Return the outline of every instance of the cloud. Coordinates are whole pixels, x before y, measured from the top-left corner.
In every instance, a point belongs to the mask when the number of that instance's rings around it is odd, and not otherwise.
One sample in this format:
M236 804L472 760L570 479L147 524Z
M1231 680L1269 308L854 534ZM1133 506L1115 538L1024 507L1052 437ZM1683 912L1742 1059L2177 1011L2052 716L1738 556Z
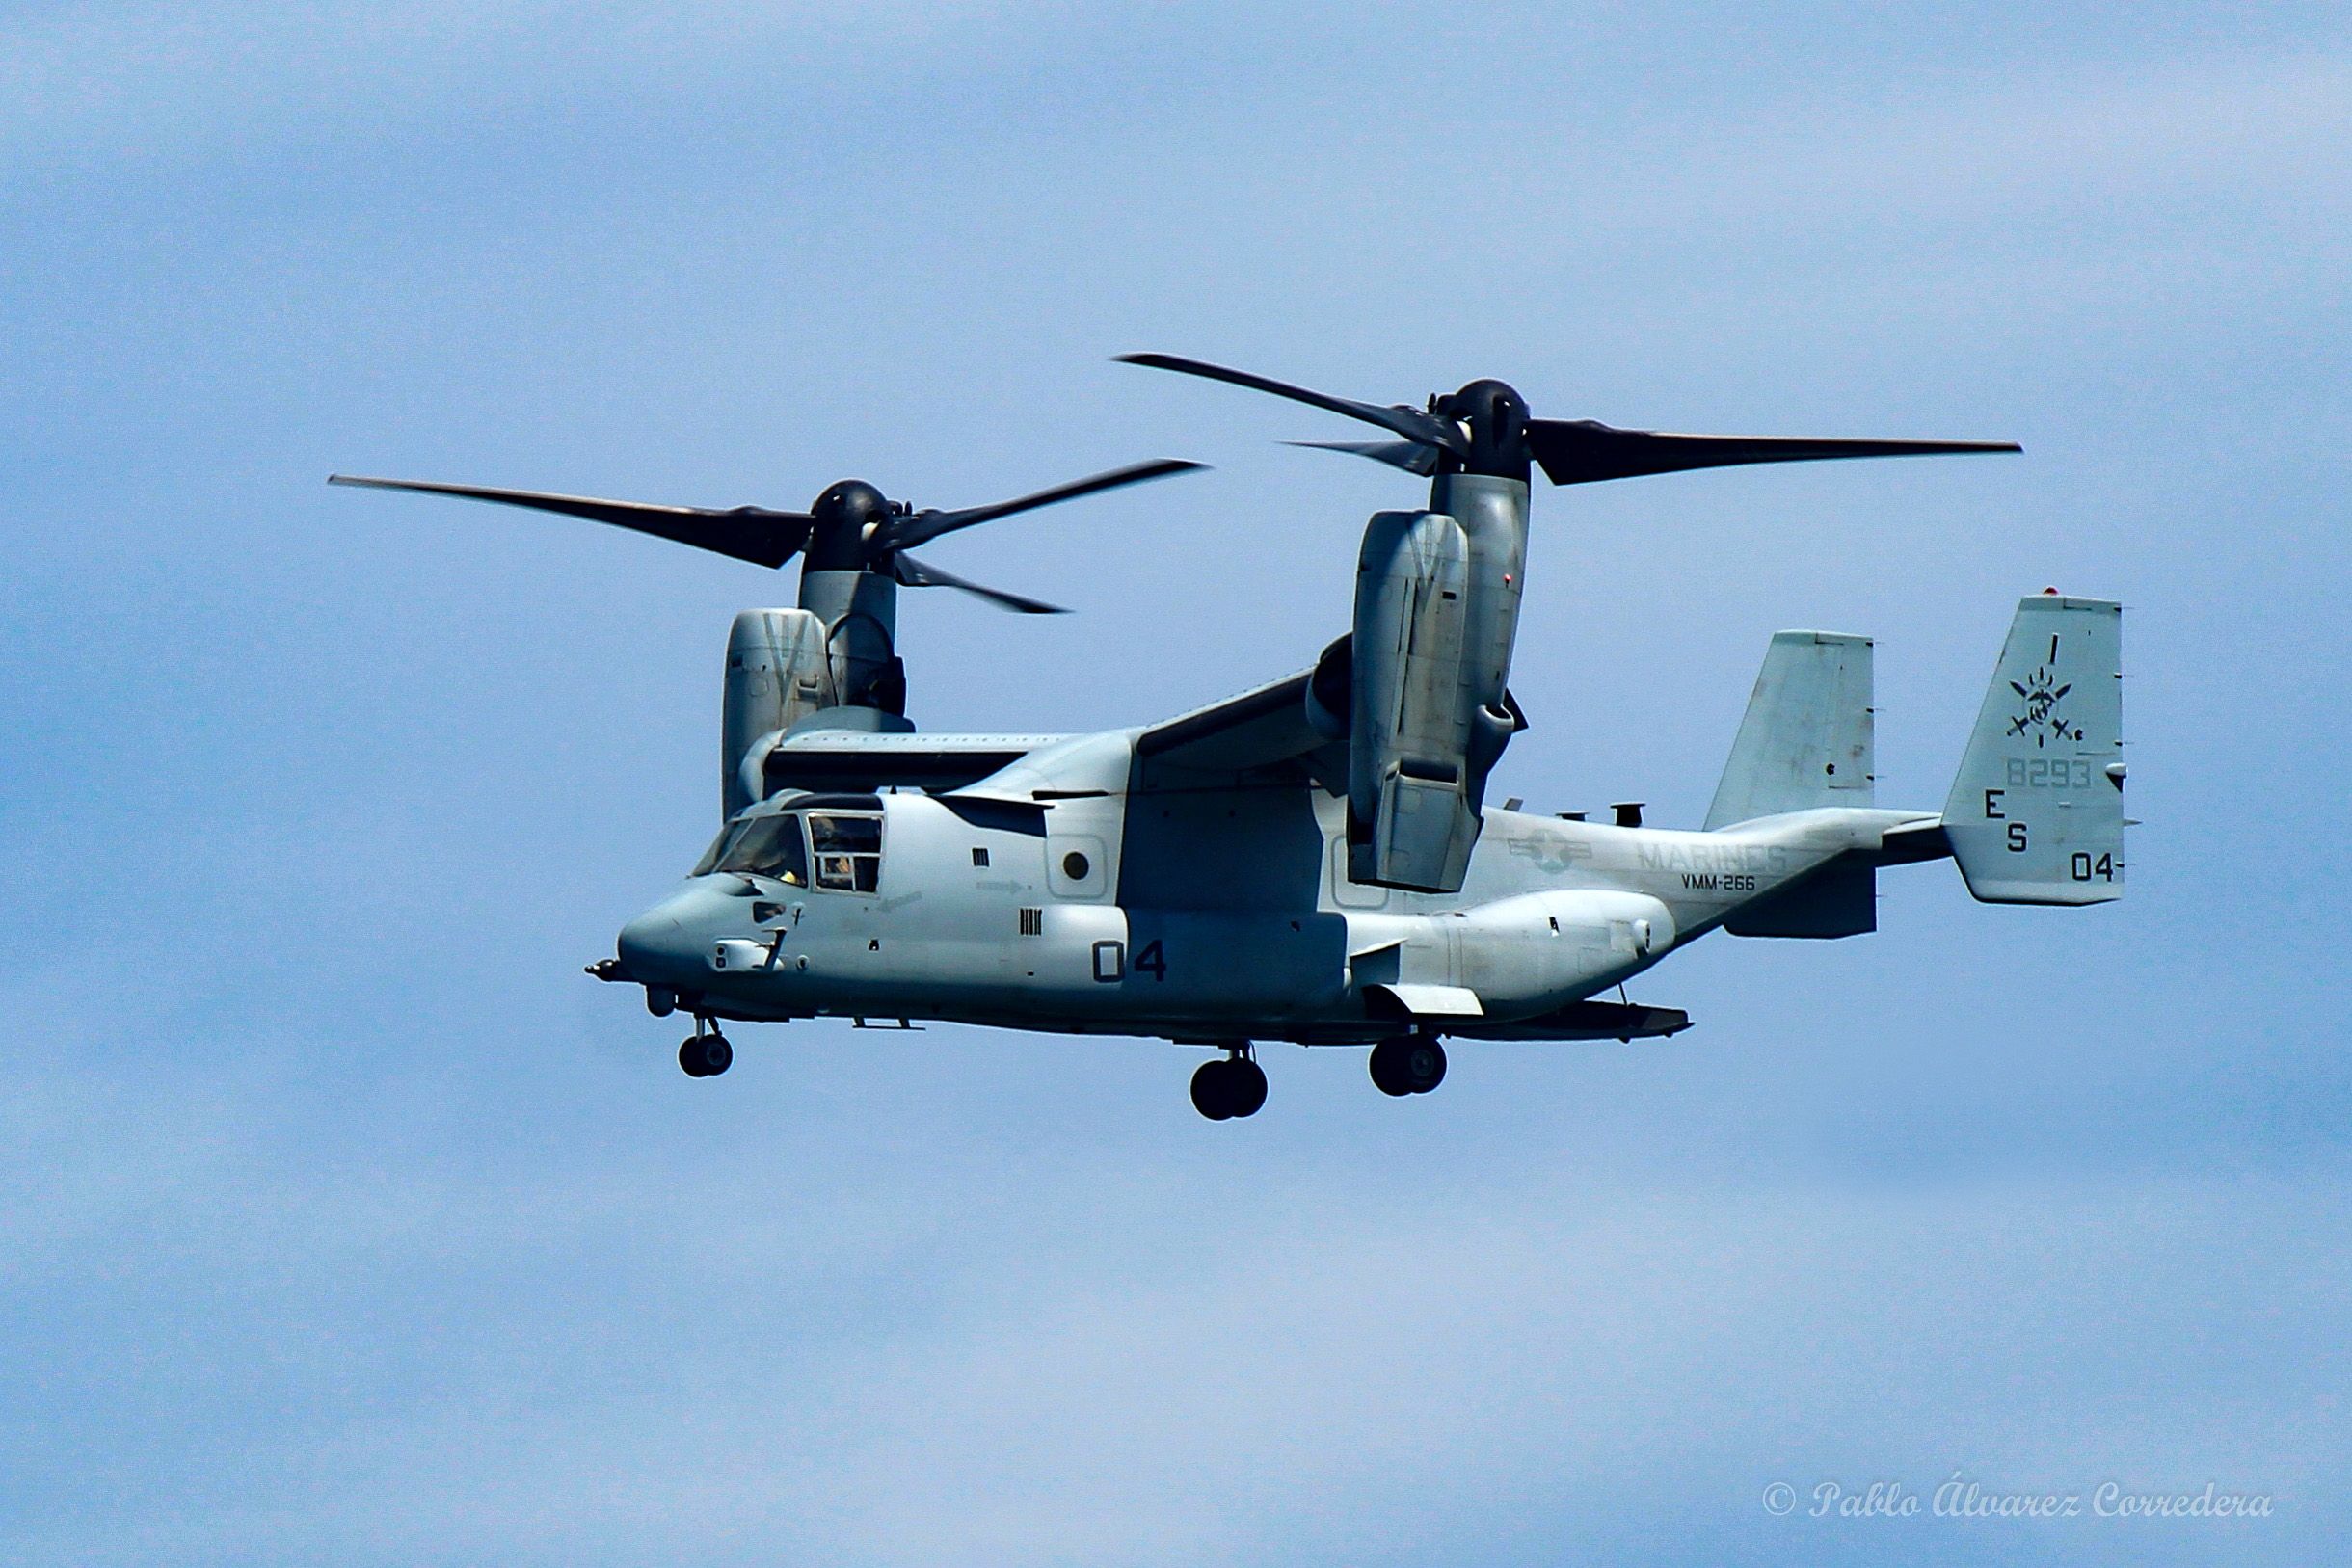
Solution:
M471 1156L376 1165L368 1122L348 1163L238 1130L242 1091L195 1115L149 1105L111 1135L90 1121L73 1168L137 1171L140 1181L28 1195L17 1180L11 1253L19 1323L50 1339L48 1366L10 1376L11 1403L38 1395L50 1416L7 1443L18 1507L0 1549L22 1559L234 1561L276 1556L903 1563L1484 1560L1476 1542L1511 1538L1552 1556L1626 1551L1670 1529L1698 1556L1803 1549L1862 1561L1884 1542L1767 1517L1754 1501L1769 1480L1899 1478L1924 1495L1956 1467L1998 1488L2242 1486L2280 1497L2278 1520L2241 1542L2261 1555L2342 1525L2338 1475L2352 1429L2316 1393L2343 1376L2340 1169L2327 1163L2255 1176L2098 1174L2066 1183L1991 1178L1884 1188L1543 1154L1467 1162L1440 1149L1334 1162L1275 1144L1221 1154L1206 1134L1144 1159L1068 1147L995 1167L976 1151L896 1167L838 1134L724 1132L706 1148L486 1166ZM94 1466L137 1477L94 1512L80 1483Z
M239 6L151 0L145 4L54 8L16 20L0 69L0 123L19 145L32 138L180 152L266 126L350 127L378 118L431 119L437 104L467 103L480 112L569 90L597 99L622 87L656 91L682 76L739 78L754 66L789 77L842 50L874 50L904 65L959 37L973 47L975 26L1002 17L1011 0L884 0L848 6L818 0L719 0L678 6L584 4L579 0L497 0L494 3L383 6L334 0L292 6Z

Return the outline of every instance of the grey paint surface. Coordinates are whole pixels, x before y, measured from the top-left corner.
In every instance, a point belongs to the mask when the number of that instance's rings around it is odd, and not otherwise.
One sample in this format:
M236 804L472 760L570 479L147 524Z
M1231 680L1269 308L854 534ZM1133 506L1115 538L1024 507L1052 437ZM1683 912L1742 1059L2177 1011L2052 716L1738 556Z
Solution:
M789 886L740 868L703 875L623 931L618 952L628 978L687 997L690 1011L743 1021L832 1016L936 1019L1057 1032L1112 1033L1216 1042L1362 1043L1474 1023L1520 1028L1640 974L1676 948L1726 923L1751 935L1836 936L1873 928L1874 867L1911 859L1937 813L1828 803L1869 798L1869 643L1859 638L1787 632L1774 638L1717 800L1733 821L1698 832L1627 828L1489 809L1457 893L1366 886L1348 874L1345 799L1312 766L1328 750L1297 676L1161 726L1054 740L959 791L880 795L882 869L870 892ZM2119 743L2111 703L2121 656L2111 603L2036 598L2023 600L1954 792L1960 801L2035 737L2080 734L2084 757L2105 757ZM2085 873L2080 831L2052 849L1983 849L2002 864L1969 873L1978 896L2057 904L2117 896L2121 884ZM2015 666L2063 625L2083 629L2034 704ZM760 817L842 811L840 798L787 789L759 809ZM1035 810L1038 832L996 826L957 811L958 799ZM906 735L892 742L910 761L959 742ZM2098 772L2096 788L2111 798L2119 858L2121 784ZM2037 817L2087 815L2056 798Z
M1831 805L1869 806L1874 796L1873 659L1870 639L1832 633L1787 631L1774 635L1704 825L1716 829L1777 812Z

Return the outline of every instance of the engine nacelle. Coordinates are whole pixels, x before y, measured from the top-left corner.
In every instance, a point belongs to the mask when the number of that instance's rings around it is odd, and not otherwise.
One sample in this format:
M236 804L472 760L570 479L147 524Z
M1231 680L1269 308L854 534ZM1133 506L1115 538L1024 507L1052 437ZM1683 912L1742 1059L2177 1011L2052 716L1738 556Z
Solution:
M762 796L761 768L764 758L750 755L758 744L815 711L835 704L835 679L824 621L804 609L761 609L739 612L731 628L725 674L722 723L722 789L724 816L729 817Z
M1363 538L1350 658L1350 768L1349 862L1351 880L1422 890L1458 890L1478 834L1484 777L1516 724L1507 713L1483 702L1470 659L1471 541L1453 517L1429 511L1375 514Z
M1359 561L1352 649L1349 840L1350 875L1355 881L1446 891L1459 887L1478 828L1464 794L1470 734L1463 688L1468 541L1454 518L1430 512L1387 512L1375 515L1366 529Z
M887 575L869 570L817 570L814 565L802 573L800 607L816 615L826 629L833 690L838 704L903 716L906 701L905 666L895 650L897 583Z

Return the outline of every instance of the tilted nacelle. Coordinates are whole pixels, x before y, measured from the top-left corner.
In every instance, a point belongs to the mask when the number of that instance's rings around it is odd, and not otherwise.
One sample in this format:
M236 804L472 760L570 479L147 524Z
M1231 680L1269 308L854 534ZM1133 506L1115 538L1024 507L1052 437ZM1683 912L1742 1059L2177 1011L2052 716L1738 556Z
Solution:
M1366 530L1359 561L1348 693L1350 876L1357 882L1433 891L1459 890L1479 831L1485 781L1511 734L1524 725L1505 690L1519 606L1519 572L1524 556L1527 486L1486 476L1444 475L1432 487L1433 511L1376 513ZM1335 680L1317 681L1328 705Z
M724 683L721 759L723 812L727 818L771 792L764 771L768 755L788 731L815 727L854 731L912 730L900 712L904 697L903 668L891 647L895 585L870 573L811 572L804 575L804 599L811 582L841 587L839 613L829 617L816 607L749 610L737 614L730 634Z
M835 705L837 683L823 620L806 609L763 609L739 612L731 627L725 671L722 708L722 812L727 819L767 793L761 774L765 752L777 735L815 712Z

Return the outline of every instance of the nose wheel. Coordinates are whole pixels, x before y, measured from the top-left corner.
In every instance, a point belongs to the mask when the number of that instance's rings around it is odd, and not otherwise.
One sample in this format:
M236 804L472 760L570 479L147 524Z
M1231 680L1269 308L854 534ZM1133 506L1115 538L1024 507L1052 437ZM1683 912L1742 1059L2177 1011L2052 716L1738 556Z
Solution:
M1266 1075L1248 1053L1248 1046L1232 1047L1228 1059L1209 1061L1197 1069L1190 1081L1190 1097L1197 1111L1208 1120L1218 1121L1253 1116L1266 1103L1269 1088Z
M1376 1086L1388 1096L1399 1097L1429 1092L1438 1086L1445 1076L1447 1062L1445 1050L1435 1038L1410 1036L1390 1039L1376 1046L1370 1057L1370 1074Z
M698 1023L697 1032L682 1043L679 1052L680 1067L690 1076L698 1078L722 1075L731 1067L734 1056L732 1046L721 1033L704 1030Z

